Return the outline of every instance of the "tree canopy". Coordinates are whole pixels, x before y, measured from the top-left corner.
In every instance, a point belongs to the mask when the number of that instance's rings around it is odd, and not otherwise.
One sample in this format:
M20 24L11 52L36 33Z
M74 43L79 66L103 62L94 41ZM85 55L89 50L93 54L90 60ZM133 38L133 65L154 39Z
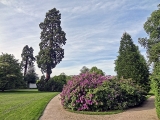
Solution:
M27 72L28 64L29 66L33 65L33 61L35 61L35 59L33 55L33 51L34 51L32 47L30 47L28 45L24 46L24 47L22 51L21 58L22 56L21 67L24 68L24 76L25 76Z
M42 69L40 70L44 73L46 73L46 80L49 80L50 78L50 74L52 73L52 69L56 67L56 65L60 63L64 57L64 49L62 49L62 46L65 45L66 41L66 39L65 35L66 35L64 31L62 31L61 24L61 20L60 22L61 16L60 11L55 8L49 10L46 14L44 21L39 24L40 29L42 30L40 40L41 38L41 41L39 45L40 46L40 50L37 56L36 55L38 67Z
M89 68L88 68L85 66L84 65L80 71L80 73L84 73L89 72Z
M159 9L154 11L154 13L153 11L150 17L148 17L148 18L144 25L144 29L149 36L149 38L145 37L147 38L139 38L139 43L144 47L147 49L148 59L149 57L149 63L153 63L154 62L159 61L160 53L160 4L158 7Z
M101 69L99 69L95 66L93 67L89 70L90 73L94 73L102 75L106 75L105 74Z

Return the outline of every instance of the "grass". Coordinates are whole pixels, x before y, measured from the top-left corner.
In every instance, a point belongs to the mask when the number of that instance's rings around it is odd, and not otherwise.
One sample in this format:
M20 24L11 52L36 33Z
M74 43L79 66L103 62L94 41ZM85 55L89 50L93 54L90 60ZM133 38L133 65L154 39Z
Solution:
M154 91L151 89L148 94L147 93L146 99L150 98L150 97L155 95Z
M28 89L26 90L14 90L10 91L0 92L0 119L3 120L38 120L42 114L46 106L51 99L59 93L60 92L40 92L36 89L28 90Z
M85 111L75 111L68 109L66 109L67 111L80 114L93 115L108 115L117 114L123 112L123 110L115 110L104 112L99 112Z

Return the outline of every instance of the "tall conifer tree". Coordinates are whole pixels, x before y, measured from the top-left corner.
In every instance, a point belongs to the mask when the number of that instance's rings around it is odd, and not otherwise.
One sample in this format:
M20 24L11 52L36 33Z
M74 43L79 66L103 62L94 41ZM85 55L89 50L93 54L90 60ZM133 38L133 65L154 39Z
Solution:
M33 51L34 51L32 47L30 47L28 45L24 46L24 47L22 51L21 58L22 56L21 66L24 70L24 77L26 75L28 67L29 66L33 65L34 60L35 62L35 57L33 55Z
M120 43L119 54L116 61L115 62L115 70L119 79L122 77L125 79L132 78L133 81L137 84L141 86L148 92L149 88L149 72L147 64L144 58L140 53L137 46L133 43L131 36L127 33L125 32L122 37Z
M37 60L38 67L42 69L40 70L45 73L46 73L46 80L48 81L50 78L50 74L52 73L52 69L56 67L56 66L64 57L64 49L62 49L62 46L65 45L66 41L65 35L66 35L64 31L62 31L61 24L61 20L60 22L61 16L61 15L57 9L56 8L52 8L54 9L49 10L46 14L44 21L39 24L40 29L42 30L40 40L41 38L41 41L39 45L40 47L40 52L38 53Z

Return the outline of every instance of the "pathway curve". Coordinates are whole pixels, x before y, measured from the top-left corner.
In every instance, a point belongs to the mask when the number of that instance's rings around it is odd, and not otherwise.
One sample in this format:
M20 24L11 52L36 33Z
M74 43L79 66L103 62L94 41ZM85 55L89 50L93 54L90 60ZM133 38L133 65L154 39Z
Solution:
M40 120L158 120L156 113L156 110L154 104L154 96L150 97L144 104L142 107L134 108L127 110L124 112L118 114L108 115L88 115L80 114L69 112L64 109L63 108L61 104L60 97L60 95L57 95L50 101L45 110Z

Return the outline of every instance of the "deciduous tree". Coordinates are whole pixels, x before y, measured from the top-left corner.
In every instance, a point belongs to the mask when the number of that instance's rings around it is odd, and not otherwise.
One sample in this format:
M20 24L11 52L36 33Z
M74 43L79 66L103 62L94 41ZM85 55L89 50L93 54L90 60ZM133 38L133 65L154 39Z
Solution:
M105 74L101 69L99 69L95 66L93 67L89 70L90 73L94 73L102 75L106 75Z
M149 59L148 63L149 61L150 64L155 62L159 62L160 58L160 47L159 49L160 43L160 4L158 5L159 9L154 11L154 13L153 11L150 17L148 17L148 18L144 25L144 29L148 35L150 37L146 38L148 37L144 38L139 38L139 40L138 40L141 45L147 49L147 54Z
M89 72L89 68L88 68L85 66L84 65L80 71L82 73L84 73Z
M3 90L8 89L15 88L16 83L22 80L21 68L20 65L13 55L9 54L5 53L7 54L4 54L0 55L0 90L5 91Z

